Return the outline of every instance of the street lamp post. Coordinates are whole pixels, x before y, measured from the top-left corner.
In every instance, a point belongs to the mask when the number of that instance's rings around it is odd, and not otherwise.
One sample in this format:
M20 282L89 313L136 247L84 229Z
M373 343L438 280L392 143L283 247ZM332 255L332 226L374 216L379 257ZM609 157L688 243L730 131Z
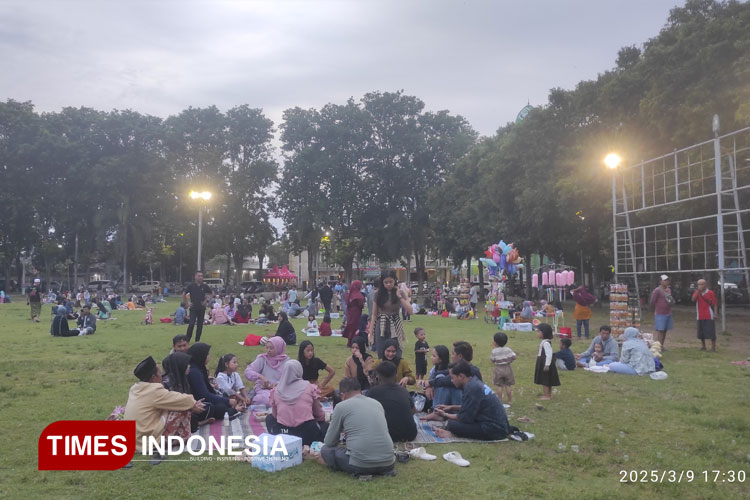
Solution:
M201 192L191 191L189 195L191 199L200 200L198 226L198 240L197 263L197 271L202 269L202 217L205 202L211 199L212 193L205 191Z
M614 153L610 153L605 157L604 162L607 167L613 171L612 180L612 206L613 228L614 235L613 237L614 278L616 283L618 279L618 255L616 225L616 178L615 171L621 162L621 157Z

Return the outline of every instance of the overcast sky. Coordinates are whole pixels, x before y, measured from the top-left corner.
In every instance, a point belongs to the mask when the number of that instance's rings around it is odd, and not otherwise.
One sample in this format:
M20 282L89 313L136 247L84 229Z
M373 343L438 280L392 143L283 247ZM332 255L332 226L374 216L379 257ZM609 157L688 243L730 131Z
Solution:
M627 45L639 45L658 34L676 0L474 1L410 0L290 1L112 1L0 0L0 99L31 100L39 111L57 111L66 106L87 106L102 110L131 109L165 118L186 108L217 105L222 111L242 103L261 108L278 126L283 110L293 106L319 107L329 102L342 103L349 97L359 98L368 91L403 90L422 99L429 110L446 109L466 117L481 134L488 135L515 117L528 100L533 105L545 104L550 87L572 88L579 80L595 78L598 73L613 67L618 49Z

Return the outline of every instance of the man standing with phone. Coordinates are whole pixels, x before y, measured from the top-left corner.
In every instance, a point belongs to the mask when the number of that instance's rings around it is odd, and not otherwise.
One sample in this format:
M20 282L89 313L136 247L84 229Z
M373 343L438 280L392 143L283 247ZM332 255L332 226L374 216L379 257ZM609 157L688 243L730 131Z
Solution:
M712 347L710 351L715 352L716 348L715 319L717 302L716 297L712 290L707 288L707 283L705 279L700 279L697 283L697 288L692 295L691 300L696 303L697 325L697 337L701 340L702 346L700 350L706 351L706 340L710 338Z
M208 299L212 299L214 294L211 288L203 282L203 273L199 269L195 274L194 281L183 292L182 297L183 303L187 303L187 298L189 295L190 305L190 318L186 334L188 342L191 341L193 329L197 322L196 335L196 342L200 342L204 320L205 312Z

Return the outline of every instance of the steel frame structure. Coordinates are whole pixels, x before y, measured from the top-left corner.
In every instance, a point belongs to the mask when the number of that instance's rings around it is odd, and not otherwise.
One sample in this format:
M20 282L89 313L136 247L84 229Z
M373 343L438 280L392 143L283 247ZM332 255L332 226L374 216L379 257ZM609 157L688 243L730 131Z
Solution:
M750 269L746 243L750 241L750 126L722 136L718 135L719 123L718 116L714 116L714 138L656 158L619 168L613 174L612 185L614 271L616 281L621 277L632 278L640 298L638 275L651 274L718 272L721 284L721 328L725 331L725 278L727 270L744 274L746 284L750 285Z

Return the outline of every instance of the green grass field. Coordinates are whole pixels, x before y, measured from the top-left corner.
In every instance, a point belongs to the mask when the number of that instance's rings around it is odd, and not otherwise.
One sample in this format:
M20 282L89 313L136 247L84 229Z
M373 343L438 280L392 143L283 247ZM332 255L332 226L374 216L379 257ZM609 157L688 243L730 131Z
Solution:
M15 303L0 305L0 337L5 348L0 363L0 446L0 497L5 498L264 498L579 498L748 498L750 490L750 477L743 484L723 482L711 472L706 482L704 471L750 471L750 367L729 364L750 356L750 316L731 316L730 332L719 336L719 353L698 353L690 308L677 313L677 330L669 336L663 361L670 378L660 381L623 375L561 372L562 385L541 411L534 407L541 389L533 385L533 370L538 342L535 333L511 333L509 344L519 356L513 367L517 382L509 415L511 423L537 435L535 440L522 443L428 445L428 452L438 455L457 449L472 465L462 469L443 460L398 464L398 477L363 482L327 470L313 461L305 461L302 466L271 474L238 462L165 462L155 467L140 461L133 469L108 472L37 471L37 439L44 428L54 420L103 420L116 405L125 405L135 364L149 354L159 360L169 352L172 336L185 330L165 323L141 327L143 311L115 311L116 320L99 323L95 336L56 339L49 335L50 306L44 306L42 324L30 323L26 304L18 297ZM414 343L411 328L424 326L430 346L465 339L474 345L476 363L491 381L490 348L494 328L481 320L466 321L414 315L414 322L406 324L409 346ZM237 353L242 370L262 349L237 345L249 333L272 334L276 326L205 327L202 340L212 345L212 360L227 352ZM336 382L340 379L348 352L342 338L313 338L317 355L337 370ZM624 471L694 471L694 481L625 484L620 481ZM156 306L154 318L166 316L175 310L175 300ZM591 326L604 322L607 309L597 309ZM305 319L294 320L301 342ZM535 422L521 425L515 420L525 415ZM575 353L586 347L574 340ZM288 353L295 358L298 350L293 346Z

